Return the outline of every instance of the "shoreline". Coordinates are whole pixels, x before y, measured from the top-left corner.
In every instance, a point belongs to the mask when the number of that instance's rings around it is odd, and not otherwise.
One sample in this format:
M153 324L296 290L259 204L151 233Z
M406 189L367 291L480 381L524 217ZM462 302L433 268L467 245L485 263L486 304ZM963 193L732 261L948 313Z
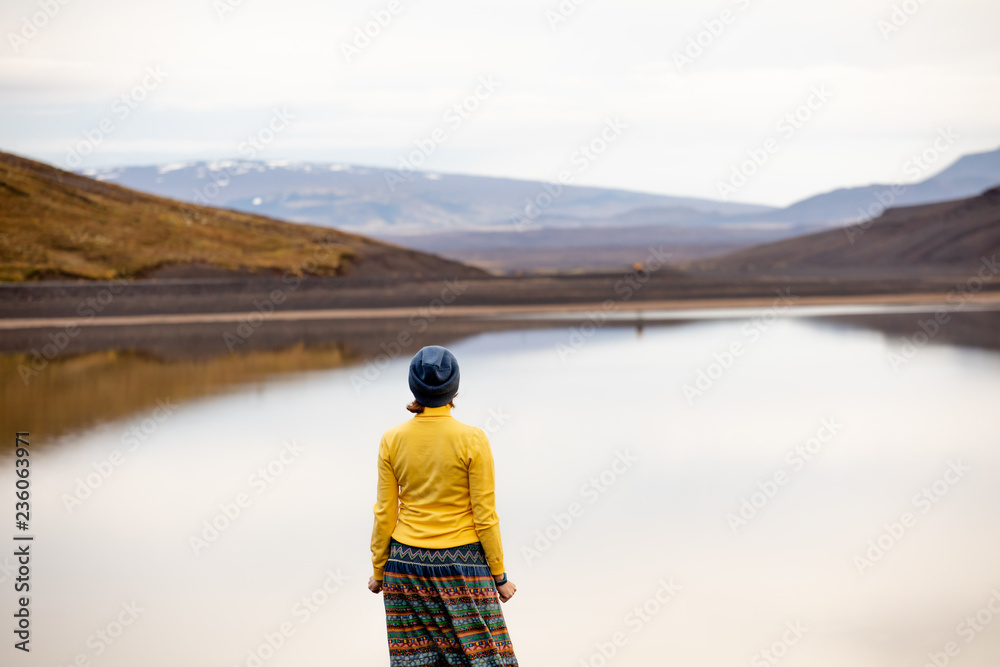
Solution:
M37 317L0 319L0 330L52 329L56 328L237 323L261 317L267 320L293 322L347 320L405 320L430 309L418 307L385 306L381 307L284 310L250 310L227 312L169 313L80 317ZM636 321L644 321L640 314L658 311L680 314L713 311L768 308L785 297L724 297L705 299L616 301L611 299L600 302L572 303L472 305L464 304L442 305L432 312L435 318L446 319L494 318L544 320L548 314L558 320L576 314L584 315L595 312L637 313ZM965 295L962 305L947 304L948 293L915 293L864 295L793 296L787 308L807 307L865 306L875 308L870 313L955 311L969 309L982 310L1000 310L1000 292Z

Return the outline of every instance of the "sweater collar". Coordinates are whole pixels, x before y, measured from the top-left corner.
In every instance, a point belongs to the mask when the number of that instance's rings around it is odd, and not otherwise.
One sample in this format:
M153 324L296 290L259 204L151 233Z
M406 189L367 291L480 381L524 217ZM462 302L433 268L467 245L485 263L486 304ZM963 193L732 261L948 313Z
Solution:
M451 408L447 405L437 407L425 407L422 413L416 415L418 418L423 417L450 416Z

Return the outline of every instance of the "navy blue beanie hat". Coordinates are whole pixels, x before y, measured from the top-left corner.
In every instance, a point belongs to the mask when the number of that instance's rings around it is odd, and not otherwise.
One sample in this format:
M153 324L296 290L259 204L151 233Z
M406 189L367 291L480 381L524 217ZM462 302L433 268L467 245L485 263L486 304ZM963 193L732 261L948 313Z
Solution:
M444 347L434 345L421 348L410 362L408 383L416 401L426 407L440 407L449 403L458 391L460 375L457 361L452 353Z

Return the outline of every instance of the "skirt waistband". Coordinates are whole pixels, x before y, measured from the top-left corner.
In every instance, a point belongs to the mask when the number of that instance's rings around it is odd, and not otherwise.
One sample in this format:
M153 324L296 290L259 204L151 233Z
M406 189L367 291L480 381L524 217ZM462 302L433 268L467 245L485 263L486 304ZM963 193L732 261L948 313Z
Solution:
M486 557L480 542L441 549L424 548L412 547L401 543L392 538L390 542L390 549L389 558L398 561L427 565L458 563L468 565L487 565Z

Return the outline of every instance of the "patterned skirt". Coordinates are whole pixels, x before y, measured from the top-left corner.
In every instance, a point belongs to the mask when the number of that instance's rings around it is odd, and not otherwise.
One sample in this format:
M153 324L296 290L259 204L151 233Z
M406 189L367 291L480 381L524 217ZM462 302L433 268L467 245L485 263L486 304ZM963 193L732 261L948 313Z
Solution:
M390 667L446 666L498 667L516 666L517 662L504 620L496 588L480 542L446 549L425 549L406 546L393 539L383 577L383 595L386 612Z

